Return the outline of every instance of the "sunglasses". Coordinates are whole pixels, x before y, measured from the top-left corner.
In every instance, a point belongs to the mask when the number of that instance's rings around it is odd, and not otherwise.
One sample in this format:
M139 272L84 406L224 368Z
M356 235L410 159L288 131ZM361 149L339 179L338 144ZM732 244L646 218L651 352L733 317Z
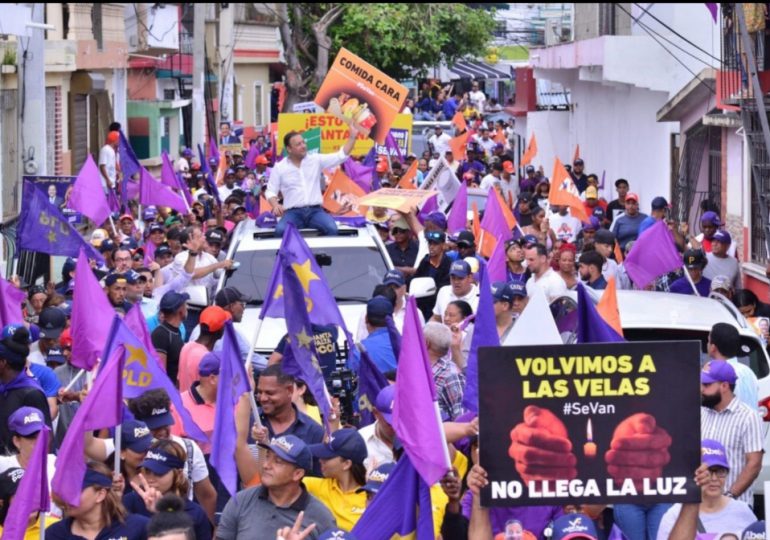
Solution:
M394 235L399 234L405 234L409 232L409 230L407 229L396 227L395 227L391 229L391 233Z

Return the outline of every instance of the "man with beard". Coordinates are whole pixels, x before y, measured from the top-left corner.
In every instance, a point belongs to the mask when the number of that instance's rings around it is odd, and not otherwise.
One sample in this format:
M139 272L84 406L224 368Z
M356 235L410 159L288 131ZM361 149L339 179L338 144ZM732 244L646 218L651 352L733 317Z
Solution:
M701 372L701 389L702 397L701 420L701 438L706 439L713 439L721 443L726 449L730 467L726 483L726 495L737 500L741 500L750 505L754 502L752 484L759 474L762 465L763 439L761 420L756 410L751 408L739 400L734 393L737 377L734 368L725 360L712 360L705 365Z

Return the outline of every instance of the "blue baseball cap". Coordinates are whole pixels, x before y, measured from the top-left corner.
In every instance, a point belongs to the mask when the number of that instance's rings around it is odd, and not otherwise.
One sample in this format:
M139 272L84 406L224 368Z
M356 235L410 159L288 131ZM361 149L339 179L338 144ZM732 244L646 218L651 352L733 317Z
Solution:
M513 303L514 297L519 296L527 297L526 288L521 282L497 282L492 285L492 295L495 301L502 301L504 302Z
M366 315L372 317L384 317L393 314L394 308L393 304L388 299L383 296L375 296L367 302L366 309Z
M61 348L57 346L49 348L45 358L46 363L53 363L62 364L66 363L66 359Z
M271 439L269 444L260 444L261 447L271 450L283 460L293 464L298 467L308 471L312 469L312 453L304 441L296 436L292 435L284 435L279 437L275 437Z
M128 284L128 279L126 274L116 273L111 273L106 276L105 281L105 286L110 287L115 284L121 281L121 280L127 284Z
M189 300L189 295L185 293L179 293L172 291L168 291L162 296L159 307L161 311L172 312L180 308L183 304Z
M462 260L457 260L451 264L449 275L454 277L465 278L473 273L470 266L466 261Z
M384 277L382 283L385 285L392 285L401 286L405 285L405 279L404 275L401 271L396 269L392 269L387 272Z
M144 221L151 221L157 218L158 214L158 209L154 206L149 206L144 208L142 213L142 217Z
M743 532L741 536L741 540L765 540L766 536L766 525L764 520L760 520L748 526Z
M90 469L86 469L86 472L83 478L82 489L84 489L88 487L97 486L101 488L110 489L112 488L112 478L94 470Z
M444 231L447 227L447 218L442 212L438 211L433 211L425 218L425 222L430 222L434 224Z
M725 229L720 229L715 232L712 238L712 241L717 241L727 245L731 244L731 236L728 231L724 230Z
M147 452L152 442L153 438L151 432L146 423L136 420L129 420L122 423L121 429L122 441L123 447L140 454Z
M158 407L152 409L149 416L141 418L137 417L137 419L143 421L151 431L153 430L172 425L175 423L172 415L170 412L168 407Z
M183 469L185 464L181 459L159 448L154 448L147 451L144 459L140 465L141 468L147 469L160 476L165 474L170 471L176 469Z
M597 540L598 534L595 526L593 522L587 515L580 513L565 514L555 520L552 527L553 533L551 540L569 540L575 538L588 538L593 540Z
M701 384L710 384L716 382L726 382L733 385L737 380L737 376L735 370L727 361L721 360L712 360L704 365L701 372Z
M45 422L43 414L39 409L27 406L21 407L12 413L8 419L8 428L10 432L26 437L42 430L45 426Z
M357 489L356 492L366 492L376 494L388 478L396 464L391 462L389 463L385 463L375 468L368 474L366 484L360 488Z
M703 439L701 445L702 461L709 467L722 467L728 469L730 469L729 463L726 456L726 451L723 445L718 441L710 439Z
M105 252L114 250L115 246L115 244L111 239L107 238L107 239L103 240L100 245L98 249L100 253L105 253Z
M220 358L215 352L209 352L202 357L198 367L198 372L199 376L204 377L214 374L219 374L220 370Z
M340 457L344 459L348 459L355 463L362 463L368 456L367 446L363 438L356 429L348 428L337 430L331 434L327 443L309 445L310 450L314 457L322 459L331 459L335 457Z
M388 385L380 390L375 400L375 407L380 414L384 417L385 421L391 424L392 422L392 414L395 397L396 385Z

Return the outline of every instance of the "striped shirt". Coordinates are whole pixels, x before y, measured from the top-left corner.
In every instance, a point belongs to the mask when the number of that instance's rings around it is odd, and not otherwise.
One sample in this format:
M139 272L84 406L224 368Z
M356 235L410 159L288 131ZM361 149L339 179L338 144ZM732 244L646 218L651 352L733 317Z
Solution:
M763 451L763 443L762 422L756 410L750 408L735 396L727 407L720 412L707 407L701 407L701 438L719 441L725 447L730 468L724 487L729 490L744 468L747 453ZM744 493L735 498L753 505L753 489L751 485Z

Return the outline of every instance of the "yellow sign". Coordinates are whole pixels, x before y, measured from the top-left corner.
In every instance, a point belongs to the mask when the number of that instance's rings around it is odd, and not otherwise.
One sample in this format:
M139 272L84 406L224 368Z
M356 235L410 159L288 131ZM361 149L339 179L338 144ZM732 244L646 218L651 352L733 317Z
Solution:
M290 131L302 132L310 129L321 128L321 153L333 153L343 147L349 136L349 130L348 125L331 114L281 113L278 118L277 151L279 155L283 152L283 137ZM397 114L391 126L391 132L401 149L404 157L411 151L412 119L412 115L404 114ZM352 155L364 155L368 153L374 143L372 139L360 134L353 149ZM404 148L403 144L403 140L407 141Z
M372 192L358 199L358 203L362 205L387 208L407 213L431 197L437 195L437 192L424 190L408 190L384 188L379 190Z

